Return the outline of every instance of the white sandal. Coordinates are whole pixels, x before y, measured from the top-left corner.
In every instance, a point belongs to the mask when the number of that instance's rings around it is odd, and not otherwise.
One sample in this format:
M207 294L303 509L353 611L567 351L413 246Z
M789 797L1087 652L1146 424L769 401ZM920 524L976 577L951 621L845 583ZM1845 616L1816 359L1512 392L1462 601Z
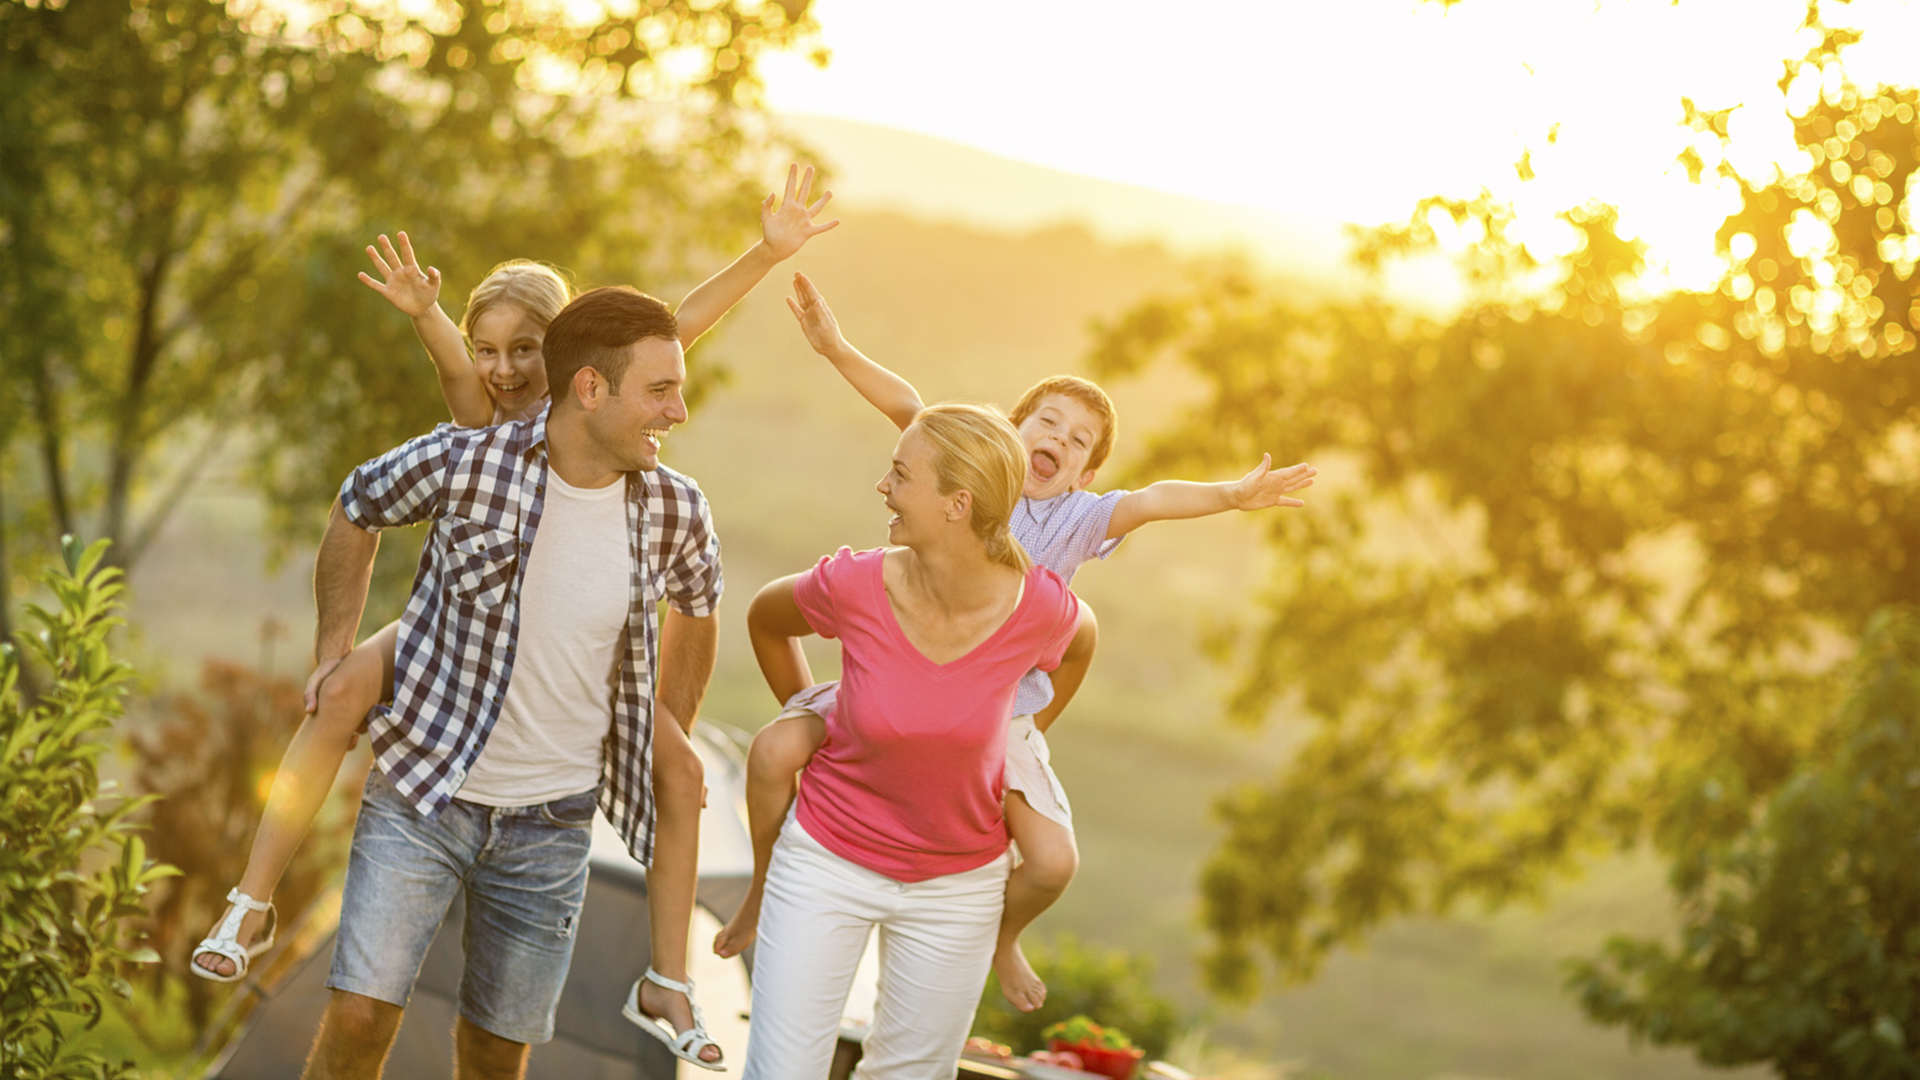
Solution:
M202 978L224 983L235 982L245 977L251 961L272 947L277 926L277 914L272 904L255 900L235 887L226 897L231 909L211 935L197 945L190 959L192 973ZM237 940L241 924L247 912L269 912L264 940L250 947L241 946ZM231 975L222 975L195 962L204 954L214 954L230 960L236 967Z
M719 1047L705 1030L702 1011L694 999L694 985L691 979L683 983L665 977L649 967L642 978L664 988L682 993L688 1002L693 1018L693 1025L685 1032L675 1035L669 1022L663 1018L647 1015L640 1009L639 998L640 981L634 982L622 1011L625 1018L663 1043L678 1058L710 1071L728 1071L724 1060L707 1061L700 1058L700 1052L708 1046Z

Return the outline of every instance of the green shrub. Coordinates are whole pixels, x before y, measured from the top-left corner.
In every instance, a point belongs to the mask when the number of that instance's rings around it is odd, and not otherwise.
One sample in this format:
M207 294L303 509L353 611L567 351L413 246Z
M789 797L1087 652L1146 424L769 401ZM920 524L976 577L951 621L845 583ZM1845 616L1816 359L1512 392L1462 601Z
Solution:
M1709 850L1704 872L1682 862L1673 874L1683 922L1676 942L1616 937L1600 957L1574 965L1570 980L1588 1016L1658 1045L1689 1046L1709 1066L1766 1064L1784 1078L1871 1080L1920 1077L1920 786L1920 620L1910 610L1890 609L1877 614L1864 638L1850 694L1814 753L1740 835Z
M1026 949L1028 960L1048 987L1045 1003L1032 1013L1020 1013L1004 999L996 977L989 977L976 1015L973 1034L1012 1046L1018 1054L1045 1048L1044 1029L1077 1016L1089 1017L1104 1026L1123 1030L1151 1059L1163 1056L1174 1034L1176 1015L1172 1003L1154 993L1149 982L1150 962L1122 951L1086 946L1064 934L1052 946L1038 945Z
M128 921L144 915L142 899L152 882L175 871L150 864L128 818L145 800L121 800L100 784L96 760L106 747L100 737L120 714L129 668L110 657L105 639L119 620L120 571L102 565L106 541L84 548L70 537L64 543L66 572L51 571L42 578L58 600L52 612L33 605L28 616L44 628L36 635L18 635L27 652L45 672L45 692L32 701L20 689L21 657L13 647L0 643L0 1078L24 1080L131 1076L131 1063L106 1061L98 1054L70 1044L78 1017L87 1028L100 1021L106 994L131 994L118 968L157 959L151 949L141 948Z

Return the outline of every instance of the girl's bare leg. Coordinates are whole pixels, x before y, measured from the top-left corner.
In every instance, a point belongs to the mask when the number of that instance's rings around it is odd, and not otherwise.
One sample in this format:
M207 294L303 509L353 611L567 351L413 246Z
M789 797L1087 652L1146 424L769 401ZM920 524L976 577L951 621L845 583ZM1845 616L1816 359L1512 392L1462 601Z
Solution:
M761 729L753 739L748 753L747 790L748 822L754 857L754 869L749 891L736 913L716 936L713 951L724 958L736 956L754 941L768 864L788 810L797 793L796 776L824 740L824 720L812 713L800 713L779 719Z
M289 745L275 777L238 890L262 902L269 899L334 783L342 762L369 710L389 695L393 679L394 656L398 622L383 628L351 651L319 687L317 711L306 716ZM231 975L236 965L218 954L199 953L192 962L222 976ZM266 912L249 912L241 924L239 940L243 945L252 942L265 922Z
M1008 877L1006 901L992 965L1006 999L1022 1012L1031 1012L1045 1002L1046 988L1021 951L1018 939L1030 923L1060 898L1078 870L1078 853L1072 831L1033 809L1021 792L1009 790L1004 804L1009 831L1019 848L1021 860Z
M690 926L696 898L699 819L704 791L704 765L686 733L676 723L666 722L655 726L652 767L652 780L655 799L655 826L653 858L647 872L651 965L663 977L681 982L688 980L687 960ZM638 1006L645 1015L665 1019L678 1034L693 1026L692 1008L685 995L642 978L638 984ZM699 1054L705 1062L718 1063L722 1055L718 1046L707 1046Z

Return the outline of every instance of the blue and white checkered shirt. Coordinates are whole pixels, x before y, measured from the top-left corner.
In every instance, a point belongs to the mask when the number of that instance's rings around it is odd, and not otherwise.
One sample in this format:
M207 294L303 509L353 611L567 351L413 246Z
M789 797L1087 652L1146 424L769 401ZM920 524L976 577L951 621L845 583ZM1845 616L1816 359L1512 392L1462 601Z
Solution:
M365 530L433 522L398 634L393 704L375 709L368 725L378 767L424 816L436 817L459 791L499 714L514 664L521 584L543 508L548 472L545 412L533 419L480 429L441 427L355 469L339 491L346 519ZM603 759L601 806L643 865L652 859L654 810L650 777L655 671L658 653L657 605L663 600L690 617L711 615L723 588L719 549L706 500L693 480L663 466L650 473L627 474L626 495L632 562L626 641Z

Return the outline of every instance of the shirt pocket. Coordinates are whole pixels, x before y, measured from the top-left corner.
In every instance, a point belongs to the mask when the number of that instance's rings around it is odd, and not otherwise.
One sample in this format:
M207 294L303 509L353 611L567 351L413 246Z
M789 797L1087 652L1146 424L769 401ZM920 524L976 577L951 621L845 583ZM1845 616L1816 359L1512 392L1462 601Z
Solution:
M445 580L448 594L453 600L478 609L492 608L505 600L515 575L517 538L513 532L468 521L454 521L449 528Z

